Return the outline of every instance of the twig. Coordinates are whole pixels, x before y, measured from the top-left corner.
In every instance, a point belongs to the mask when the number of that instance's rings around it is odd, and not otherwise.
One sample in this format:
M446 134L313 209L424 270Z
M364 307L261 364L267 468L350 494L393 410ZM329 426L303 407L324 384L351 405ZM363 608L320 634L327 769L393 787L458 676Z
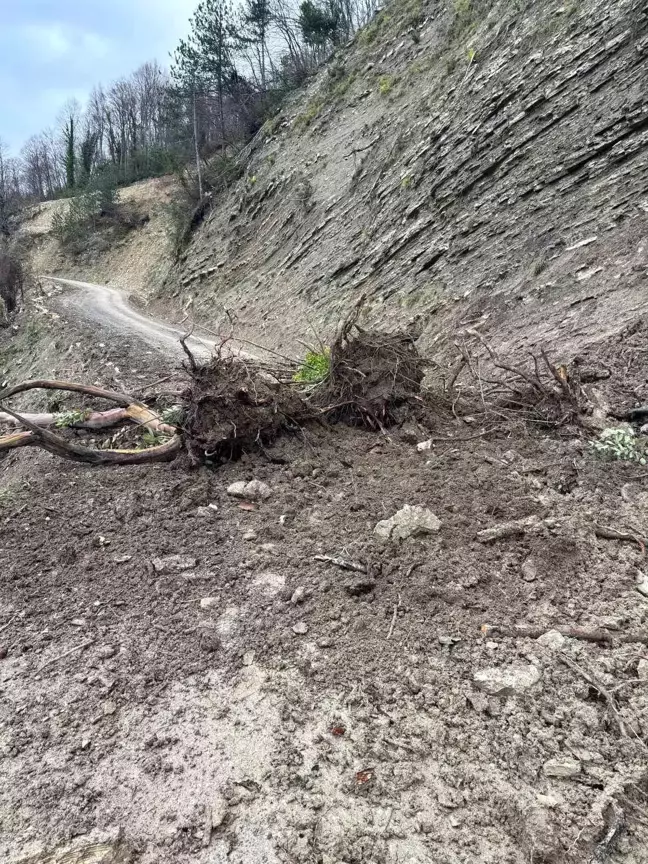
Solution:
M613 644L617 642L623 644L648 644L648 634L632 633L613 634L603 629L589 629L565 625L558 625L551 628L567 638L573 638L579 640L602 644ZM484 625L482 633L497 633L504 637L537 639L548 631L544 628L538 628L522 625L517 625L510 627L495 625Z
M0 628L0 633L4 632L4 631L10 627L17 618L19 616L15 615L6 624L1 627Z
M183 350L187 357L189 362L190 369L193 373L197 371L197 365L193 354L187 345L187 340L191 335L193 330L193 326L190 331L183 336L179 340Z
M605 539L625 541L636 543L639 545L642 557L645 557L646 551L646 540L628 532L620 532L612 528L595 524L595 535L600 538Z
M571 669L576 672L596 690L605 700L613 717L616 722L622 737L629 737L626 726L616 707L612 696L609 692L599 681L570 658L561 650L557 655L560 660Z
M363 565L346 559L333 557L325 555L315 555L313 559L322 562L329 563L342 569L353 571L365 574L367 573L367 568Z
M36 671L38 673L49 666L63 659L68 656L93 644L95 640L92 638L81 644L48 661L40 666Z
M611 849L624 825L624 816L623 811L616 807L613 800L610 804L610 808L612 812L612 816L608 830L602 840L597 844L591 864L597 864L597 862L603 862L608 859Z
M398 598L398 602L394 605L394 609L389 631L386 637L388 641L392 636L395 625L397 618L398 610L401 604L401 596L399 593Z

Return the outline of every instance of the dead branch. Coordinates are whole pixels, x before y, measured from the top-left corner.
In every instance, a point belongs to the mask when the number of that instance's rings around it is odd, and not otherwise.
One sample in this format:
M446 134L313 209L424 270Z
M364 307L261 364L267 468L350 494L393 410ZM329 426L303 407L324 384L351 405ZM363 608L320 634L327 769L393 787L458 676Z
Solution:
M74 382L41 379L23 382L0 392L0 400L5 400L12 396L34 389L52 389L79 393L111 401L126 408L137 401L132 396L107 390L91 385L86 385Z
M6 444L0 449L8 449L12 446L37 446L55 455L74 461L97 465L123 465L146 464L153 462L168 461L174 458L181 448L181 437L177 435L161 445L141 450L134 449L126 450L97 450L81 446L35 424L4 406L4 410L31 432L30 438L23 433L19 436L5 436L9 438L18 438L20 443Z
M611 645L615 643L630 644L648 644L648 633L612 633L603 629L592 629L577 627L569 625L558 625L551 628L567 638L571 638L595 643ZM481 631L485 634L495 633L504 637L537 639L548 632L546 627L533 627L525 625L508 626L504 625L484 625Z
M600 538L604 539L624 541L635 543L639 546L642 557L645 557L646 547L647 540L637 536L628 532L620 532L614 529L596 524L595 527L595 535Z
M613 717L618 727L622 737L628 737L628 733L624 721L620 715L615 703L613 697L605 687L590 673L585 670L563 652L558 652L557 656L562 662L578 674L604 698Z
M331 564L342 569L358 572L363 574L367 574L367 568L361 564L347 559L325 555L316 555L313 560Z
M0 437L0 452L6 450L13 449L24 446L28 446L33 443L33 437L32 433L23 431L3 436Z
M180 343L183 350L188 359L189 363L189 367L192 373L196 372L198 368L195 358L193 354L189 348L187 344L187 340L191 335L191 331L180 338Z

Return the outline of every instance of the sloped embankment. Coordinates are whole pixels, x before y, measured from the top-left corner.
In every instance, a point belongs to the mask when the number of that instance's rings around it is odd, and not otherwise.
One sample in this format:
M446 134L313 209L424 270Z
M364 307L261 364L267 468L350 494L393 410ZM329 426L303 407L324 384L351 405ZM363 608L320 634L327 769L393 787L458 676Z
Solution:
M322 71L316 82L258 135L248 173L216 208L166 285L167 292L195 295L199 316L219 319L225 309L238 314L240 327L284 346L307 331L307 318L326 328L362 292L368 292L374 318L418 316L424 327L424 344L444 344L447 334L470 323L505 349L537 343L573 348L609 333L642 310L647 254L642 240L648 226L648 14L640 0L497 3L457 0L452 4L411 0L392 4Z

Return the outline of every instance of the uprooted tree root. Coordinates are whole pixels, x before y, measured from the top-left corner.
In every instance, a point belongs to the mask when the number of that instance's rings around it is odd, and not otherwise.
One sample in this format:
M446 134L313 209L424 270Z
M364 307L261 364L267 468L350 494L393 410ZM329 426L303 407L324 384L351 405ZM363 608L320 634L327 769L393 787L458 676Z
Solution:
M163 422L153 410L132 396L74 382L41 380L26 382L0 392L0 423L18 425L23 429L0 437L0 452L24 446L39 447L64 458L94 464L136 464L173 459L184 450L193 465L201 462L222 463L271 444L282 433L299 431L307 422L343 422L380 431L422 407L421 385L427 364L416 348L413 335L404 331L389 333L363 329L357 323L361 301L342 323L330 348L328 375L313 387L297 387L298 364L276 367L226 352L226 339L209 364L199 366L183 338L181 343L188 360L185 367L192 381L185 395L184 421L181 429ZM130 422L146 427L157 445L132 449L102 449L86 446L49 428L61 425L61 414L28 415L17 413L5 404L10 397L33 389L59 389L106 400L120 406L111 410L65 412L73 418L65 424L77 434L111 428Z
M460 377L468 372L472 395L479 398L484 414L497 416L503 420L518 421L554 428L573 425L583 425L583 420L592 407L581 386L577 370L552 363L543 347L538 354L531 353L523 363L507 361L501 358L477 331L467 331L478 339L487 352L487 362L469 351L465 343L457 345L461 353L461 357L450 378L447 388L448 392L454 392Z
M331 420L366 426L371 429L382 429L400 420L399 409L421 402L421 386L428 363L419 353L413 336L404 330L389 333L361 328L357 322L361 307L359 303L342 324L330 349L330 367L327 377L313 391L311 399Z
M242 453L271 444L283 430L296 429L313 413L294 390L276 378L260 364L243 360L239 358L216 355L210 363L204 366L198 366L190 360L191 374L193 379L184 431L186 447L193 463L206 459L217 463L239 458Z

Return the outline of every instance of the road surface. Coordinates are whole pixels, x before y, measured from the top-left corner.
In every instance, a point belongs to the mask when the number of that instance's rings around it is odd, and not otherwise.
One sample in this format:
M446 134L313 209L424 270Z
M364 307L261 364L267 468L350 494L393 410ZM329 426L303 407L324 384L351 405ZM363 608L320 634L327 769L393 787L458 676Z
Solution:
M119 335L130 334L139 338L148 345L165 353L183 354L179 339L187 334L190 327L184 330L160 320L146 315L131 306L122 292L117 289L103 285L49 276L43 278L57 285L68 286L76 290L65 294L59 300L67 308L78 314L85 320L90 321ZM191 336L186 340L186 344L195 356L201 359L209 357L220 340L216 341L196 327Z

